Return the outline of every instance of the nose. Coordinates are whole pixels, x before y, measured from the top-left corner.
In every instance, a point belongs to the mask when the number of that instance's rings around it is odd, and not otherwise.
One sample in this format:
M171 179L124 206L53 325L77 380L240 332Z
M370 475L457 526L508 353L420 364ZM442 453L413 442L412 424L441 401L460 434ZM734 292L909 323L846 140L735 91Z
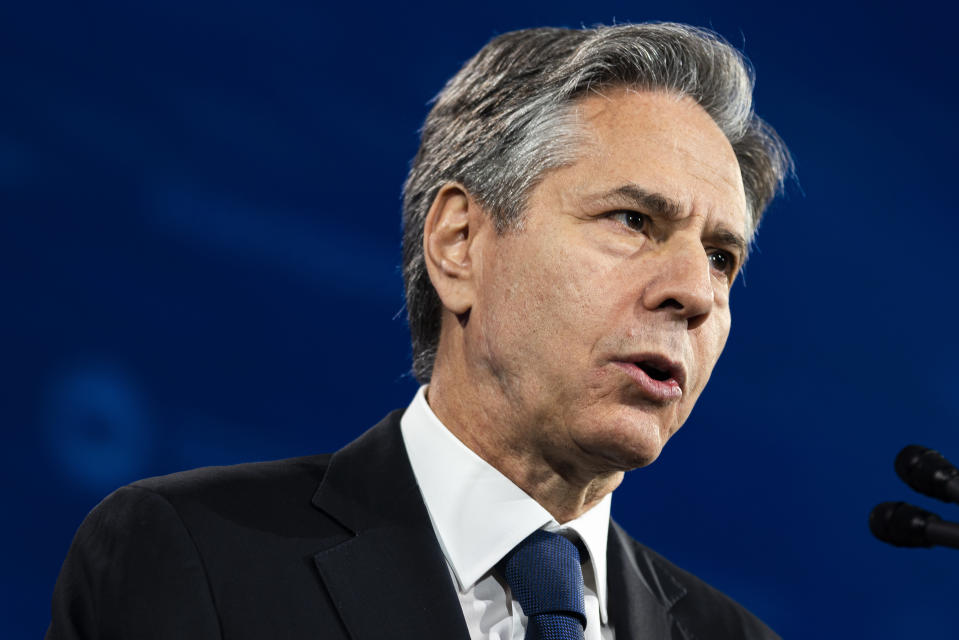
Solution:
M641 301L647 310L660 310L679 320L685 320L691 330L704 322L713 308L715 295L708 256L699 239L689 239L674 237L657 250L654 263L646 266L651 270L647 275L648 279Z

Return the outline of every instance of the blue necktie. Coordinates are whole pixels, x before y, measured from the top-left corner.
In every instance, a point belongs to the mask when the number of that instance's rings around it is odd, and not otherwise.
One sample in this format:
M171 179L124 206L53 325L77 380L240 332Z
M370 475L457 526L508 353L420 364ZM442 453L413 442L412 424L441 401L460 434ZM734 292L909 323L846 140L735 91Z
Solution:
M575 544L558 534L537 530L514 548L503 560L500 566L514 597L528 618L525 640L583 640L586 621L583 590L583 578L578 549Z

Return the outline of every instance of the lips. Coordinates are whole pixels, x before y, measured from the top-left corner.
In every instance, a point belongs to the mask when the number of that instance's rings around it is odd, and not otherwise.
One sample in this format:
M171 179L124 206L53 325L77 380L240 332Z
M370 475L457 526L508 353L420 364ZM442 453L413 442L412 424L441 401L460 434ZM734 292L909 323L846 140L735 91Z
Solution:
M618 359L615 363L629 376L644 395L651 400L664 403L672 402L681 398L685 389L686 375L683 365L658 354L643 353L630 356L626 358Z

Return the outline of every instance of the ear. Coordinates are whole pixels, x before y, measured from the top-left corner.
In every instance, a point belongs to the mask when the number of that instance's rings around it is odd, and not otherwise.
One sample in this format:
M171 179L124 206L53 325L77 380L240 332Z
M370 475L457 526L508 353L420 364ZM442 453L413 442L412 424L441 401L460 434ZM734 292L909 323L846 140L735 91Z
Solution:
M449 182L439 190L427 215L424 231L424 252L427 269L431 280L444 307L457 316L467 313L473 306L475 289L474 252L479 229L485 221L485 214L461 184Z

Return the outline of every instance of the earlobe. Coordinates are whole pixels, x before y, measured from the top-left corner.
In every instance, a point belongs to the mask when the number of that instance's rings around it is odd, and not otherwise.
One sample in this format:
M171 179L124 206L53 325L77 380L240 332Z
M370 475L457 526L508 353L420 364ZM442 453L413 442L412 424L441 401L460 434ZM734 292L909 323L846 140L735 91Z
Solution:
M473 265L471 247L476 235L477 205L462 185L455 183L448 183L439 190L427 215L424 231L424 249L426 265L432 282L445 308L458 316L468 312L473 303Z

